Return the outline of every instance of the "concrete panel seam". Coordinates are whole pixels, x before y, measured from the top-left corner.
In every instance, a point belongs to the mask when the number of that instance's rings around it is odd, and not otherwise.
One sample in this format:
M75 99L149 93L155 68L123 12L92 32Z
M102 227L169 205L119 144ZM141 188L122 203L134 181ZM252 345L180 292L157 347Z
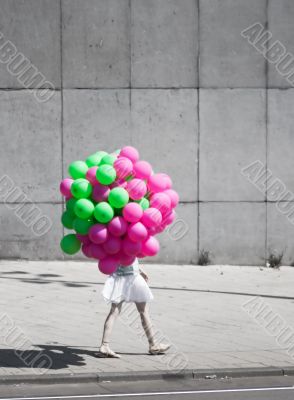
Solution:
M268 233L268 207L267 205L268 179L268 92L269 72L269 68L268 61L266 58L265 63L265 83L266 87L265 96L265 152L266 150L265 159L266 177L265 198L266 202L265 209L265 244L264 259L267 260ZM266 11L265 30L267 31L268 30L269 20L268 10L269 6L269 0L266 0ZM266 42L266 52L268 49L268 42Z
M63 107L64 102L63 95L63 14L62 1L64 0L60 0L60 73L61 99L61 119L60 117L61 124L60 129L61 129L60 133L61 137L61 179L63 179L64 175L64 143L63 126L64 122ZM62 195L62 207L64 210L64 199ZM64 237L65 231L64 225L62 228L62 233Z
M200 247L200 209L199 205L200 193L199 195L200 189L200 92L198 87L197 94L197 128L198 132L197 143L197 201L198 205L197 210L197 257L199 257ZM197 22L197 42L198 40L197 49L197 82L199 87L200 79L200 27L199 29L200 21L200 0L196 0L197 14L198 21Z

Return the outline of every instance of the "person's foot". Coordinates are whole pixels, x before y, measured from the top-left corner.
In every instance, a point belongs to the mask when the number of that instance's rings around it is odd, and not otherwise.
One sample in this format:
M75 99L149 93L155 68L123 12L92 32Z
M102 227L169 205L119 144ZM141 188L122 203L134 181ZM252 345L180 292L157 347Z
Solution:
M121 358L121 356L110 349L109 346L105 345L101 345L101 346L98 353L96 353L96 357L103 358Z
M169 344L160 343L156 345L154 345L149 347L149 353L153 355L159 354L163 354L169 349L171 345Z

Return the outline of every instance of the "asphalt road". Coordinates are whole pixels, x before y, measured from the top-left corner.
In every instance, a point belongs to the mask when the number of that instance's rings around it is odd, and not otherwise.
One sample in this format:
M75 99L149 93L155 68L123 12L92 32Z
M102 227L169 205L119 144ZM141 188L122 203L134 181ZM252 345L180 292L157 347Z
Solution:
M111 382L75 384L27 385L29 384L9 385L0 385L0 399L21 400L25 399L36 400L55 400L59 399L70 400L121 399L160 400L247 400L294 400L294 377L267 377L265 378L248 378L209 380L194 380L190 379L180 380L163 380L128 382Z

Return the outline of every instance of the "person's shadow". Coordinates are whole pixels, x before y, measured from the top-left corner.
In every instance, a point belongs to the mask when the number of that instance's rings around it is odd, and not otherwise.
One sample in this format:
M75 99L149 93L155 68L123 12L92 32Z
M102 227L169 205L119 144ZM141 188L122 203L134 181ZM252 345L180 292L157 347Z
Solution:
M49 345L35 345L36 349L33 348L29 350L0 349L0 368L2 367L6 369L13 368L33 368L51 370L56 370L69 368L72 366L82 366L86 365L85 356L95 357L97 355L97 351L89 350L73 347Z

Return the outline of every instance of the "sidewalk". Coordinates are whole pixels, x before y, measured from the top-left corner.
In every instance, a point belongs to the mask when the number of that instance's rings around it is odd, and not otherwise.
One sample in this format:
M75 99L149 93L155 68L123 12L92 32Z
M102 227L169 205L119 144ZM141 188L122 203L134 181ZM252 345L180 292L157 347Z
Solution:
M290 353L279 345L275 334L263 326L270 322L269 317L255 319L243 308L245 303L261 295L260 299L273 316L278 315L289 332L294 328L293 302L294 268L286 267L276 270L257 267L217 266L188 266L146 265L145 270L149 273L150 283L155 299L151 306L151 313L158 335L173 345L168 355L148 356L146 341L133 305L127 305L116 325L113 335L112 348L121 354L121 359L97 359L92 356L100 342L104 320L109 309L100 296L105 277L98 272L95 263L67 262L40 262L0 261L0 379L9 376L31 375L98 374L102 372L110 376L116 373L126 373L150 371L157 372L183 369L189 371L225 369L245 368L249 369L274 367L281 368L294 367L294 351ZM32 367L40 367L40 360L44 361L44 368L38 368L34 371ZM16 354L15 348L27 351ZM53 363L47 372L48 361ZM38 361L33 361L38 356Z

